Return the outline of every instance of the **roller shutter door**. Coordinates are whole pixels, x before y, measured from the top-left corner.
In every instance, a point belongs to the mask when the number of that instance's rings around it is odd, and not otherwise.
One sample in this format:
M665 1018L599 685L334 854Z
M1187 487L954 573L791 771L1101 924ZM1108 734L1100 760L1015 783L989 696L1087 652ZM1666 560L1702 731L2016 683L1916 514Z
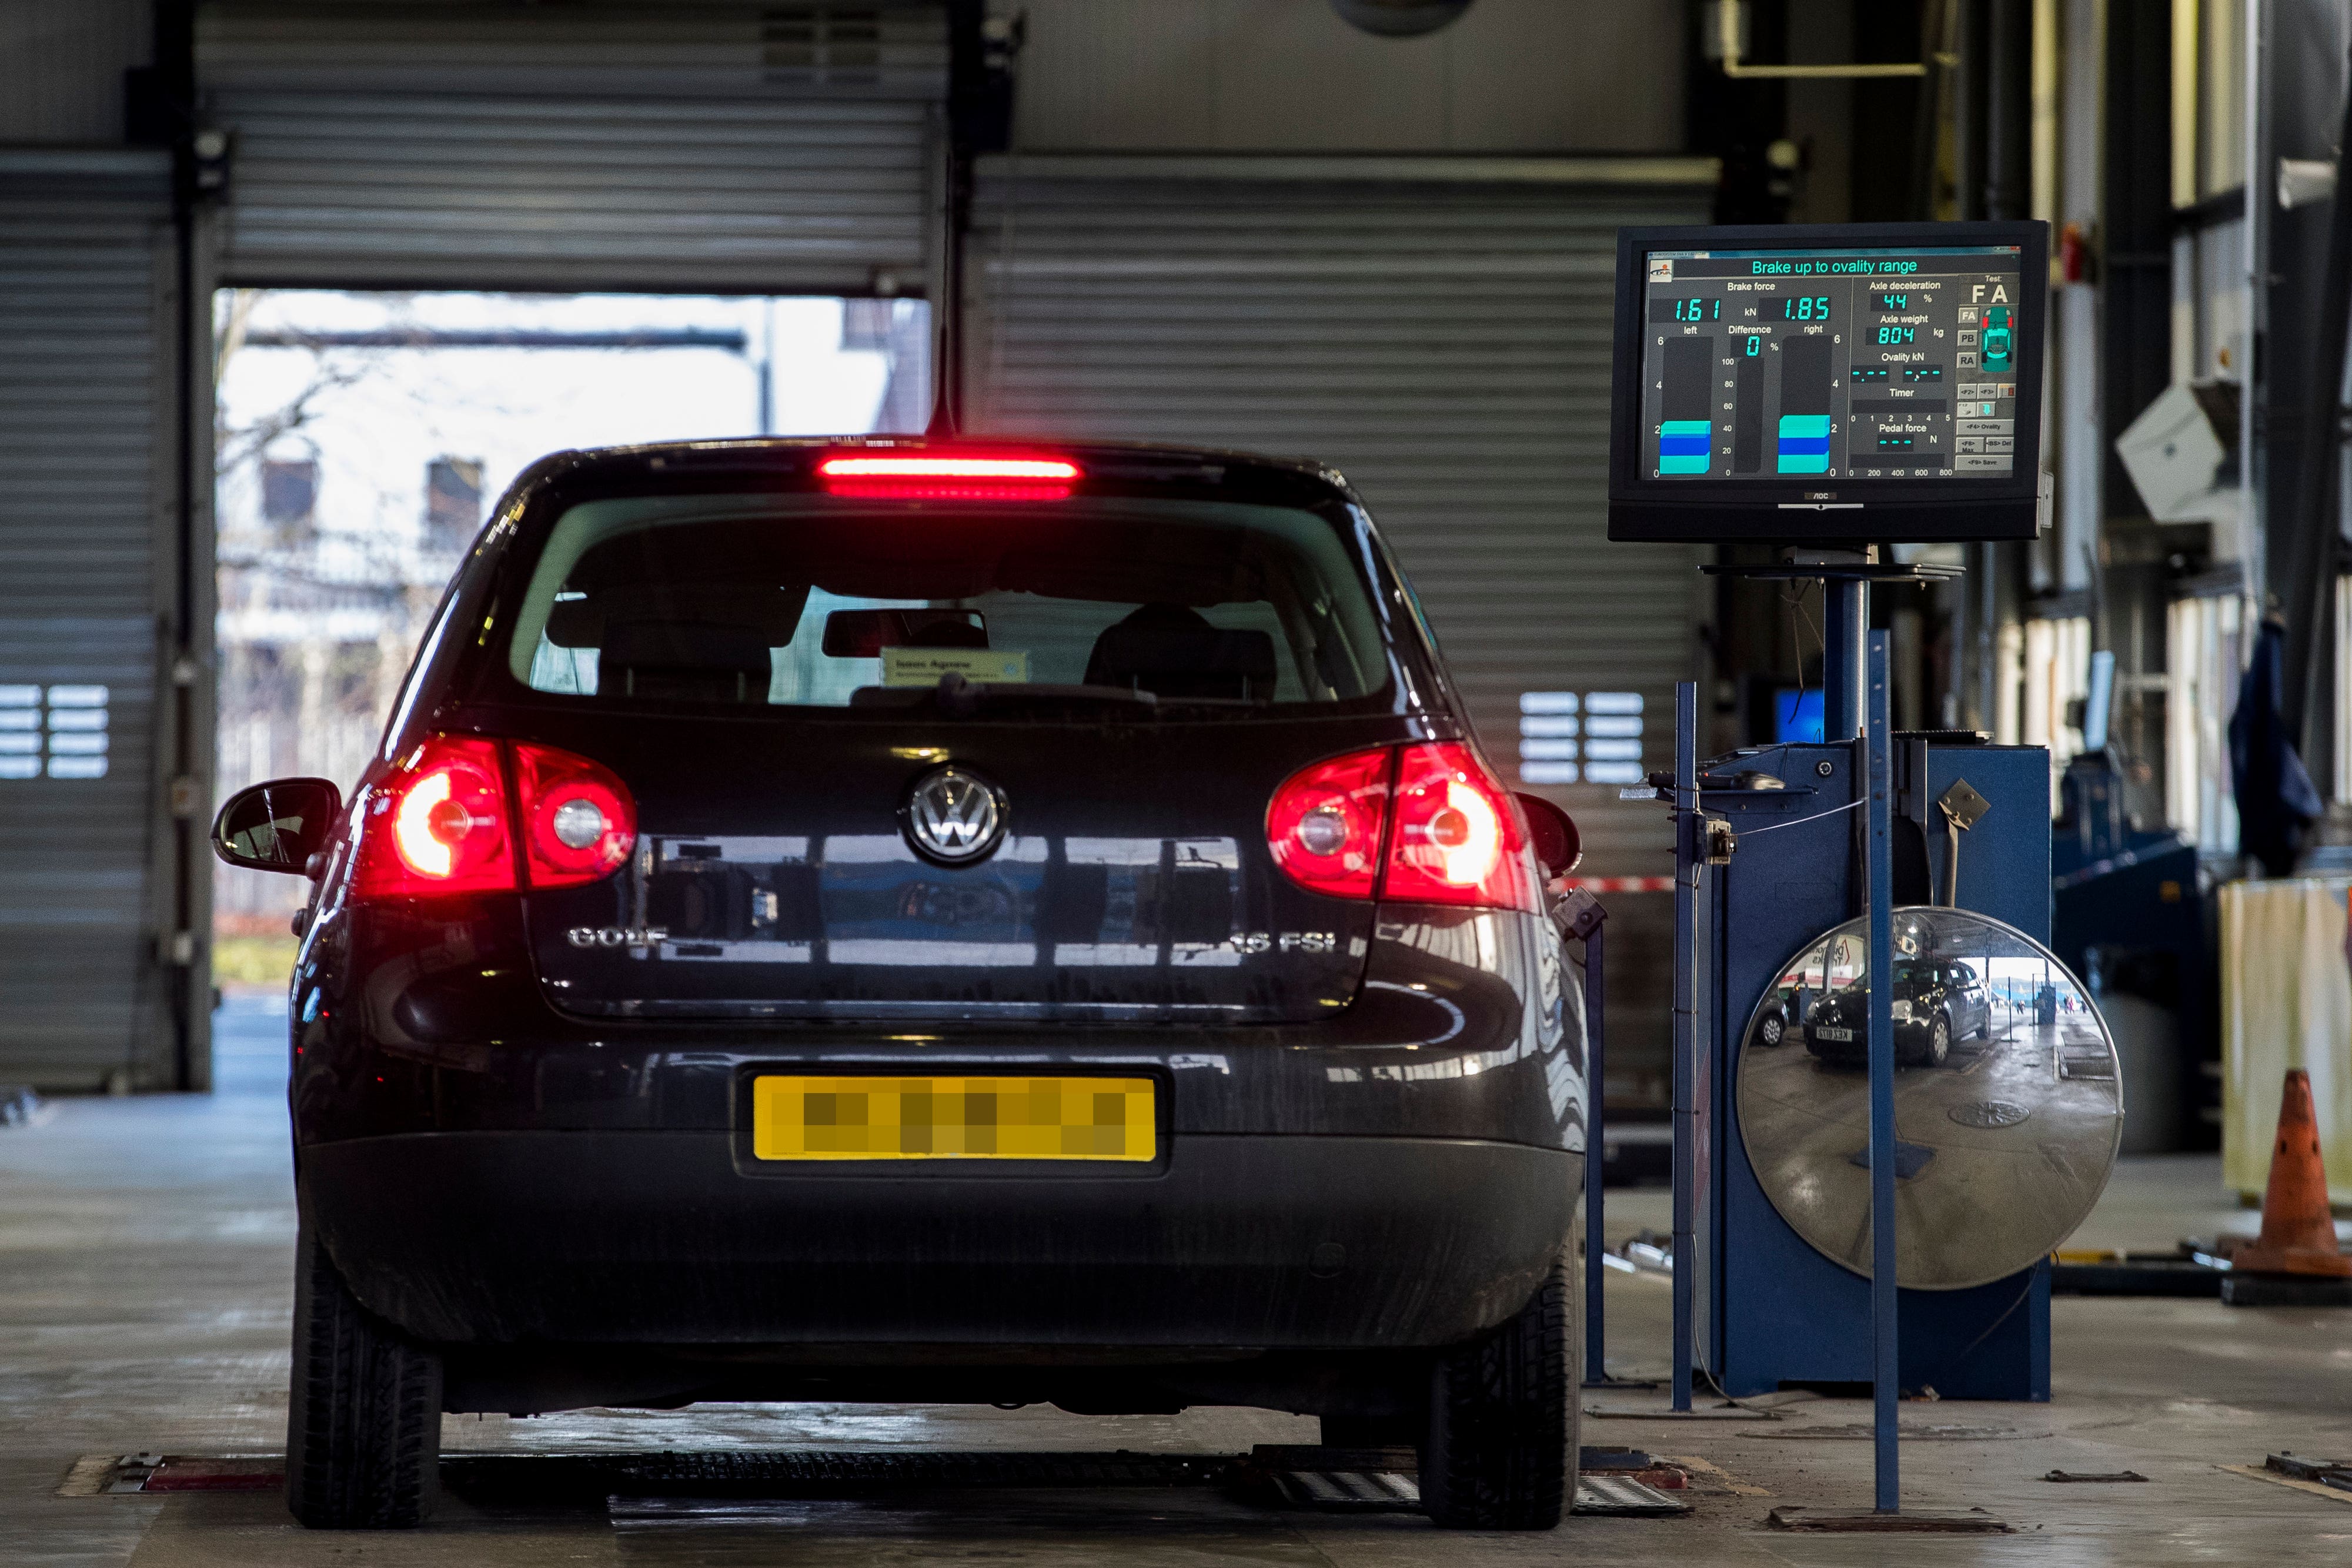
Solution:
M1635 693L1641 700L1640 765L1670 766L1674 683L1692 675L1700 589L1692 549L1606 542L1606 461L1615 231L1622 225L1705 222L1712 195L1713 166L1701 161L1031 158L983 162L968 276L967 419L986 432L1159 439L1317 457L1342 470L1362 494L1412 577L1488 750L1507 773L1521 768L1524 694ZM1579 819L1591 875L1656 875L1670 872L1670 837L1659 810L1618 801L1616 784L1537 785ZM1593 743L1552 715L1538 716L1552 768Z
M948 64L943 11L937 5L482 5L351 3L335 6L221 0L199 13L198 61L203 123L230 136L222 278L247 285L868 293L919 290L929 260L935 134Z
M172 433L163 340L170 241L163 160L113 152L52 154L0 152L0 1082L89 1091L120 1069L148 1086L169 1086L172 1050L153 936L160 792L154 766L159 626L155 603Z

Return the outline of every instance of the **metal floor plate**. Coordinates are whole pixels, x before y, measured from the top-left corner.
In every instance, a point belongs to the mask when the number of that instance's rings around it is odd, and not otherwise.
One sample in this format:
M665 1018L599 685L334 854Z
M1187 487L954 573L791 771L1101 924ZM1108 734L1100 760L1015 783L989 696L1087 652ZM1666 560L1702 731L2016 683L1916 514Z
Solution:
M723 1450L617 1456L601 1464L614 1491L650 1494L755 1490L764 1495L907 1488L1160 1487L1208 1485L1223 1479L1236 1461L1229 1455L1102 1452L933 1451L929 1452L797 1450L739 1452Z
M1643 1482L1621 1477L1588 1474L1579 1478L1572 1512L1579 1515L1631 1516L1668 1516L1686 1514L1693 1511L1691 1502Z

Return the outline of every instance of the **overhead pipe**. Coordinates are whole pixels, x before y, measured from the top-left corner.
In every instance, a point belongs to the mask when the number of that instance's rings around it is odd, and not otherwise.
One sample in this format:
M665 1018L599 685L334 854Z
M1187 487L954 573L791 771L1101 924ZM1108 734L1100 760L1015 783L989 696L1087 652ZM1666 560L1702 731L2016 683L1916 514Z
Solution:
M1979 0L1988 12L1985 37L1985 89L1982 216L1992 221L2018 221L2031 217L2032 24L2032 0Z

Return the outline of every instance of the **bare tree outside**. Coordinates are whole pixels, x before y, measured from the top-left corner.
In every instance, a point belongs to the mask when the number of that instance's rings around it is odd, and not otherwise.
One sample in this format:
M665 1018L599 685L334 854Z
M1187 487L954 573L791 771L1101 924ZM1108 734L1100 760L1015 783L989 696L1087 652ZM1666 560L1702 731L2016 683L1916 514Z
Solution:
M501 489L521 467L549 450L638 440L919 427L928 412L927 313L919 302L599 296L555 297L230 290L215 298L219 795L272 777L324 776L349 791L380 743L384 720L443 590ZM215 967L225 984L281 984L292 956L289 921L309 891L299 878L222 874L215 879Z

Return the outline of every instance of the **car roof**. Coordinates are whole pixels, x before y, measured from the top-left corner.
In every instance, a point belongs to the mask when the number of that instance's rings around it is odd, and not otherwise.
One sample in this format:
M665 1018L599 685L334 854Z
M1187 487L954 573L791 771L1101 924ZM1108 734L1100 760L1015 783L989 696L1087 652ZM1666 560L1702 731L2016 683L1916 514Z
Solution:
M1288 490L1304 479L1337 492L1353 505L1363 503L1342 474L1318 460L1177 444L1024 436L976 435L940 439L906 434L848 436L754 437L665 442L560 451L547 455L517 478L517 488L564 479L593 485L603 480L639 477L651 471L687 475L751 469L804 473L822 454L856 451L921 455L1048 455L1069 458L1092 476L1106 479L1220 486L1238 479L1245 489L1253 477Z

